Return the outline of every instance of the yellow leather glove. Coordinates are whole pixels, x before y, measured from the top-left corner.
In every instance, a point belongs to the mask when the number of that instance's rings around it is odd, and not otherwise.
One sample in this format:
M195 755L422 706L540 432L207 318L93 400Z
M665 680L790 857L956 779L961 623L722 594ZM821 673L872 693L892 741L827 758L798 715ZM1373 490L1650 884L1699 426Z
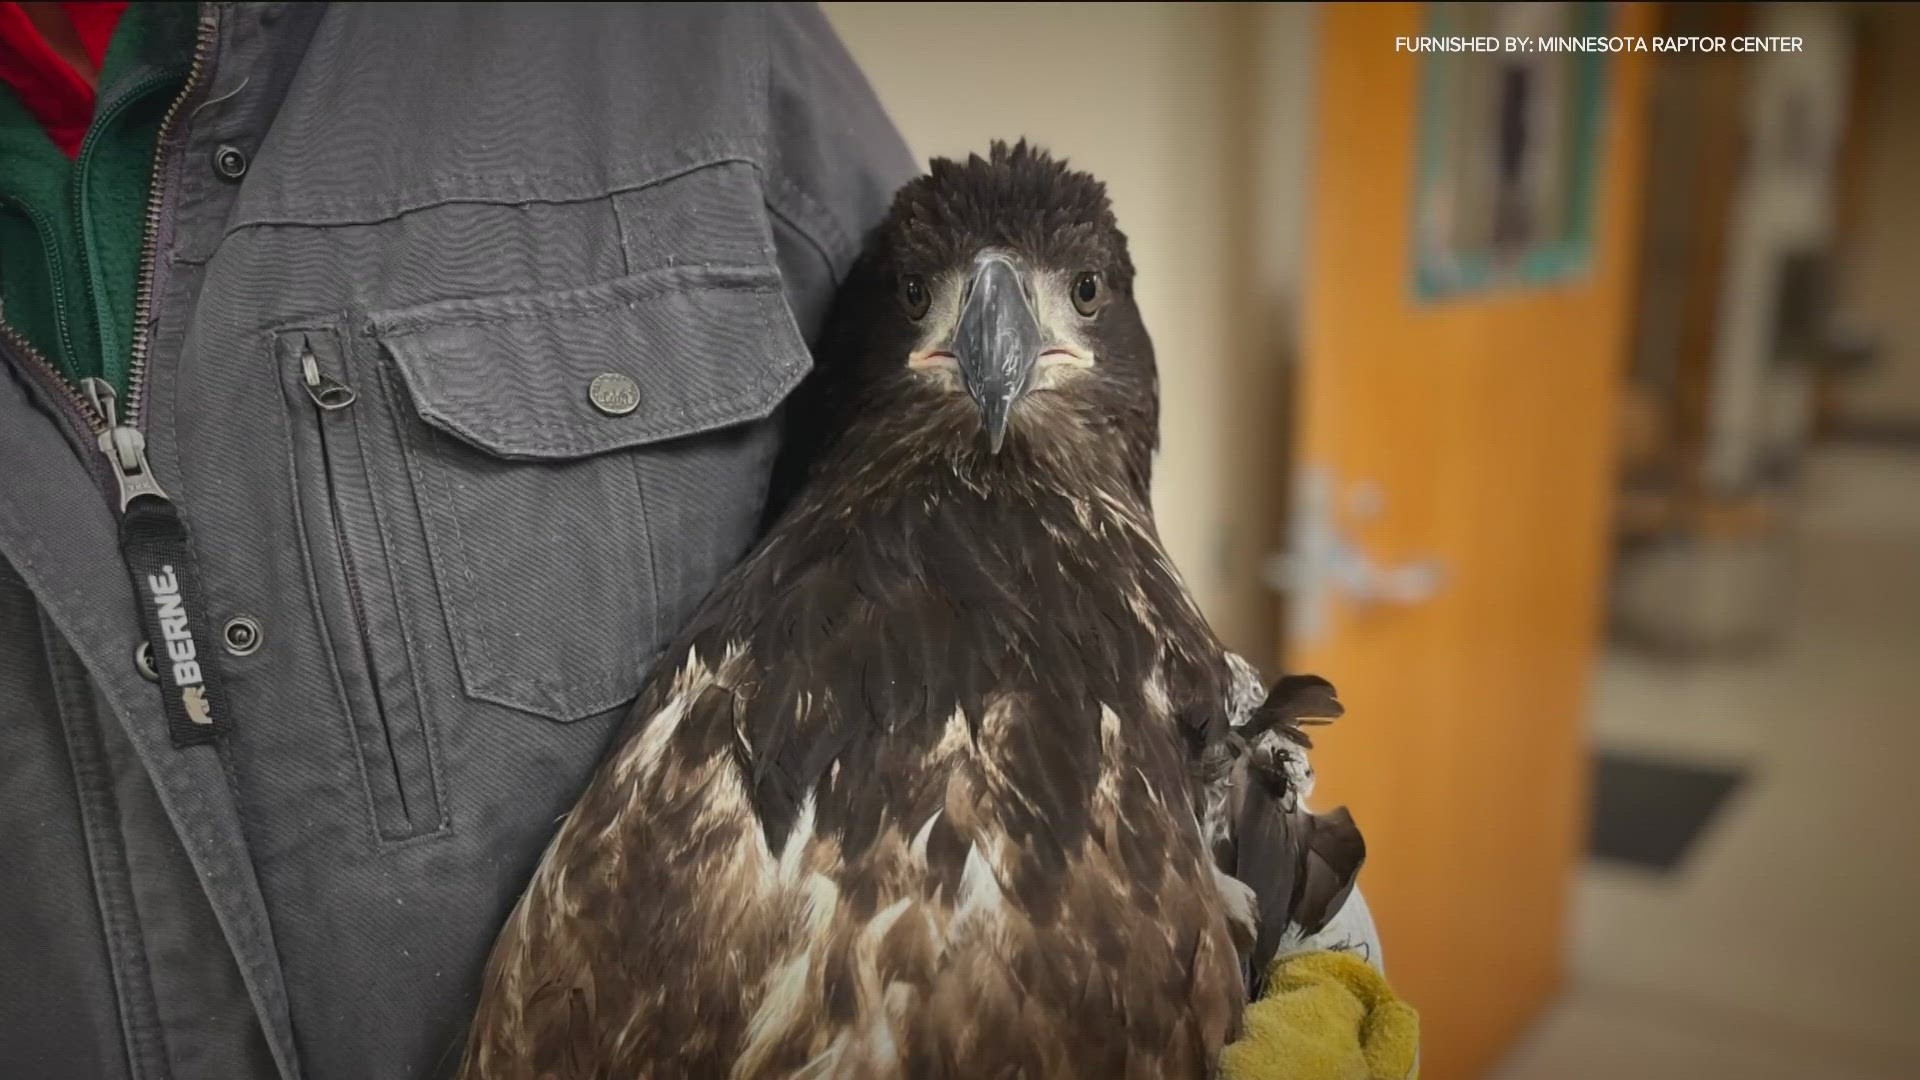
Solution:
M1243 1038L1222 1051L1222 1075L1229 1080L1413 1080L1417 1076L1418 1018L1414 1009L1396 997L1379 971L1352 952L1314 951L1284 956L1274 962L1265 996L1245 1009Z

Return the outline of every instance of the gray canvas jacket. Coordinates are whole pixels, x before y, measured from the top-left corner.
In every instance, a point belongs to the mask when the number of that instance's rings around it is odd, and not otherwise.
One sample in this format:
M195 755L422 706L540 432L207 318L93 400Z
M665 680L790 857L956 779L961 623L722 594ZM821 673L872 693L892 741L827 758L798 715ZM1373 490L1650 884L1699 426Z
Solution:
M0 375L0 1078L301 1078L325 1080L426 1077L452 1068L490 941L665 638L749 541L765 494L780 402L810 366L807 343L861 236L912 168L901 141L817 10L737 5L205 5L197 76L161 143L144 351L130 405L155 479L187 525L198 570L197 641L224 689L222 742L176 746L157 686L136 663L142 613L117 535L116 479L83 401L10 345Z

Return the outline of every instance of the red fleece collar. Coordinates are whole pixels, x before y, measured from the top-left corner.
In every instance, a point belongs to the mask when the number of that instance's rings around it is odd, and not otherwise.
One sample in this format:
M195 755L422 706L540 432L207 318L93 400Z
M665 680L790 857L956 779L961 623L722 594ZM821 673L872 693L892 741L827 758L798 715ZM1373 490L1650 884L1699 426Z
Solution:
M0 3L0 81L9 86L67 156L76 158L96 109L96 92L68 62L56 53L19 3ZM61 3L97 72L102 67L109 43L128 4L123 2Z

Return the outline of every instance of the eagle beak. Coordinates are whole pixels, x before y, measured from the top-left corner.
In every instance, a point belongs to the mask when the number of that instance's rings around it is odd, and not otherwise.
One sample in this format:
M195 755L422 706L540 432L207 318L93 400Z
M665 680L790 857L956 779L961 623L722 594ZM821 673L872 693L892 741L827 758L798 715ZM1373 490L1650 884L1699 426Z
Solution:
M1003 444L1013 404L1030 388L1036 364L1045 344L1040 325L1024 288L1021 271L1007 254L987 251L977 257L953 339L953 350L965 387L977 405L992 452L997 453Z

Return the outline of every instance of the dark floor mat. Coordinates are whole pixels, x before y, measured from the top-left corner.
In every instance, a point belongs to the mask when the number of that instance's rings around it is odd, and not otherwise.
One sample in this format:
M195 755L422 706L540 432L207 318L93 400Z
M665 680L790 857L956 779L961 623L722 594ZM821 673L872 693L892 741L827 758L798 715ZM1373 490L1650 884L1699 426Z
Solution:
M1605 751L1596 756L1590 854L1595 858L1668 873L1680 865L1708 824L1747 778L1747 770L1719 766L1689 765Z

